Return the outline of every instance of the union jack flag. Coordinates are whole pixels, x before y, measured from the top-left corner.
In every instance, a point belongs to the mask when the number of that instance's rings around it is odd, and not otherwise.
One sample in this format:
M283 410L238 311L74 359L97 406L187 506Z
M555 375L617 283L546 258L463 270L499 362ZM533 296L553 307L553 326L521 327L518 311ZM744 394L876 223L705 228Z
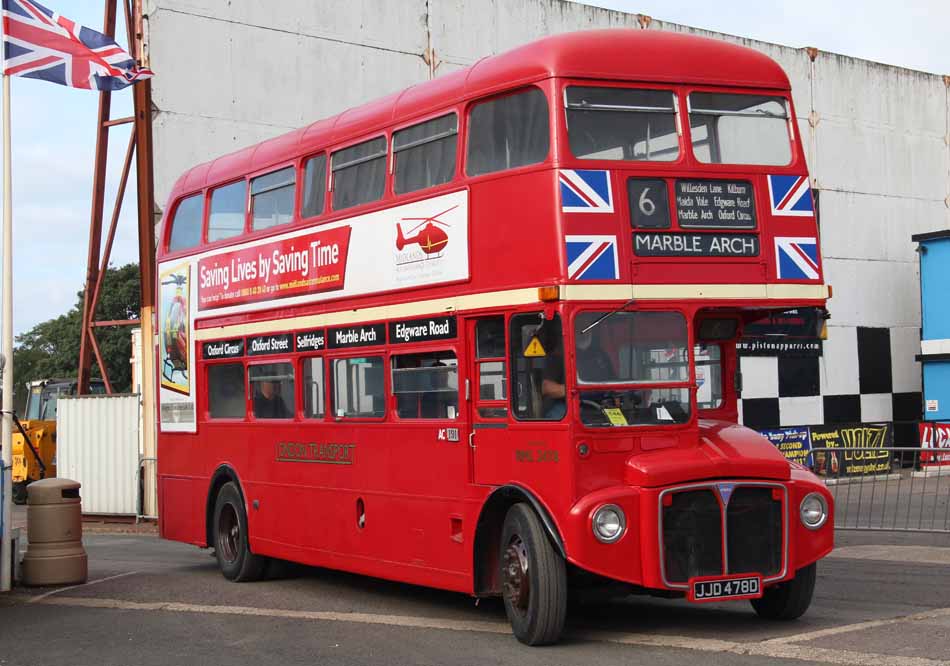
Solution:
M811 280L819 278L817 239L809 237L776 237L775 242L777 271L779 279Z
M813 201L808 176L768 175L768 183L770 196L771 212L773 216L797 216L810 217L814 215Z
M78 24L54 12L31 0L3 0L4 75L34 78L76 88L106 90L118 90L154 75L149 69L139 67L131 55L118 46L116 42L107 36Z
M613 204L609 171L591 170L560 170L559 177L562 208L562 212L613 213Z
M616 235L569 235L564 238L568 267L568 278L572 280L615 280L619 278L619 270Z

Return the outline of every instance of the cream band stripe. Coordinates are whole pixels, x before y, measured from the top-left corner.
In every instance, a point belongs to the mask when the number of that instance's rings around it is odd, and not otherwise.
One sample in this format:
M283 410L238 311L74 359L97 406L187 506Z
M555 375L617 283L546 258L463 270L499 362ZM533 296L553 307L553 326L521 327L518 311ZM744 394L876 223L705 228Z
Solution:
M526 305L539 302L537 288L525 288L382 306L270 320L194 330L194 340L201 341L243 335L267 334L276 331L346 325L378 320L386 320L495 307ZM573 285L560 285L561 301L597 301L717 299L730 300L817 300L827 298L828 290L827 285L775 284L646 285Z

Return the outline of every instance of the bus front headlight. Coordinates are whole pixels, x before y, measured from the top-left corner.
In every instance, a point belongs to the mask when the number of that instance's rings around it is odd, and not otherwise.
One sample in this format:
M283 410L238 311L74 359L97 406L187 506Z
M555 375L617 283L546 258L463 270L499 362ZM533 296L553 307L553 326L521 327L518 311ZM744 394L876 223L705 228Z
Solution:
M620 539L624 532L626 527L626 520L623 510L617 505L608 504L600 507L594 512L592 519L592 529L595 536L598 540L604 543L613 543Z
M828 516L828 507L825 498L819 493L809 493L803 500L800 506L800 517L803 524L810 529L818 529L824 524Z

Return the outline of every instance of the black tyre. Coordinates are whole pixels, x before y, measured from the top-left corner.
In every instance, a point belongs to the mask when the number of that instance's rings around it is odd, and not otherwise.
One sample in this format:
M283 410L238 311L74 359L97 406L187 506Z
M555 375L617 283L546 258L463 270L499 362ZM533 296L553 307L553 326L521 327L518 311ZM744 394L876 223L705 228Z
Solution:
M767 589L761 598L751 600L752 607L760 617L771 620L781 620L785 621L797 619L806 612L812 600L816 579L816 564L814 563L797 571L794 579Z
M26 482L12 483L12 500L14 504L23 505L27 503L28 495Z
M237 582L245 582L259 580L263 575L268 559L251 553L248 543L248 525L243 500L237 486L231 481L221 487L215 503L213 529L215 553L221 572L227 579Z
M504 522L499 556L500 574L505 609L515 636L522 643L533 646L558 642L565 623L567 604L567 583L565 562L552 546L537 515L527 504L517 503L509 509Z

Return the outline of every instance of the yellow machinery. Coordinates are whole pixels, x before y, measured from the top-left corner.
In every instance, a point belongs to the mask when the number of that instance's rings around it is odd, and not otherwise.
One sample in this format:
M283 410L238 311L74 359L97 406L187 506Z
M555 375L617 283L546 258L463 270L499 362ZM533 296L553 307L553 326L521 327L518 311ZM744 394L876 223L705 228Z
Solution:
M27 384L28 393L23 422L15 417L12 445L12 463L13 501L18 504L25 504L27 497L26 485L38 479L56 477L56 416L58 399L64 395L73 395L76 391L76 381L72 379L46 379L33 381ZM90 391L94 393L104 393L103 383L92 381Z

